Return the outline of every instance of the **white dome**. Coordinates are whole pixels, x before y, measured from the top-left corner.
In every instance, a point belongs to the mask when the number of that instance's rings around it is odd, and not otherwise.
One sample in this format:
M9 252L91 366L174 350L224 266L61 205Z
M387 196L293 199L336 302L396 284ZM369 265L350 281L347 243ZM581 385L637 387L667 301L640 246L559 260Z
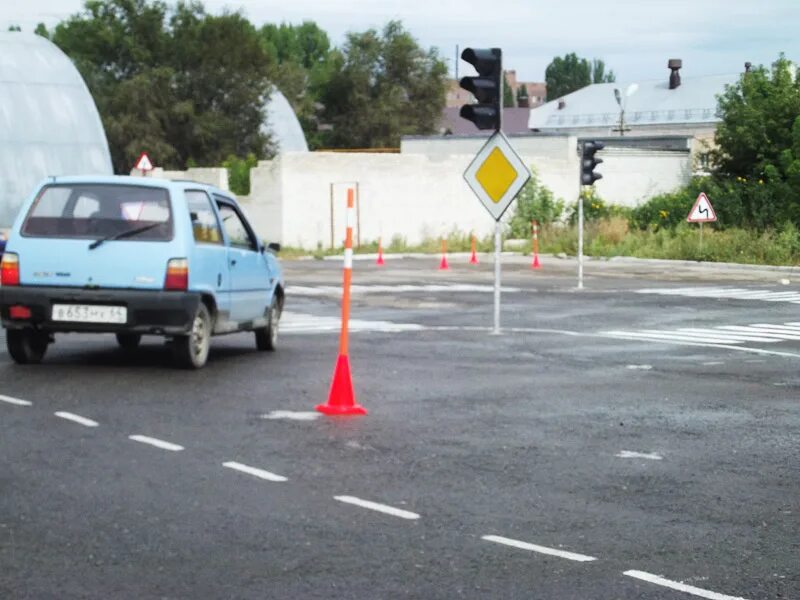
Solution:
M52 43L41 36L16 32L1 32L0 37L0 227L10 225L22 203L33 190L37 183L48 176L87 174L112 174L113 170L108 145L103 126L93 99L82 78L68 57Z
M295 113L287 99L278 89L273 87L269 100L266 106L267 117L266 130L271 135L276 147L277 154L288 152L308 152L308 146L301 126Z

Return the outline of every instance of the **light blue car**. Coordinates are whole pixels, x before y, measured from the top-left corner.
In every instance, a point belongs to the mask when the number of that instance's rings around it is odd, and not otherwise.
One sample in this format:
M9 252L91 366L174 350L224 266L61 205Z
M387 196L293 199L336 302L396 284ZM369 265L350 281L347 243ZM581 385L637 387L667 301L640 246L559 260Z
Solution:
M207 361L212 335L244 331L254 331L257 350L272 351L276 348L285 287L281 267L274 254L280 250L279 244L266 244L259 239L232 195L200 183L117 176L113 177L65 177L44 181L23 207L10 232L0 267L0 317L6 332L8 351L17 363L39 363L57 332L114 333L123 349L135 350L144 334L163 335L170 341L177 364L187 368L201 368Z

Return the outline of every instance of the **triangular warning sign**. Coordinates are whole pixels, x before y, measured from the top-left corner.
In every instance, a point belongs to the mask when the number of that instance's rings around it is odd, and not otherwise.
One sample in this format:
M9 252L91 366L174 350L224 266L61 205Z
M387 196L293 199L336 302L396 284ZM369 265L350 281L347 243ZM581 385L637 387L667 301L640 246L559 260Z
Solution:
M708 198L704 192L701 192L687 218L688 222L698 223L707 222L715 222L717 219L715 212Z
M153 165L147 153L142 153L135 165L134 168L144 172L153 170Z

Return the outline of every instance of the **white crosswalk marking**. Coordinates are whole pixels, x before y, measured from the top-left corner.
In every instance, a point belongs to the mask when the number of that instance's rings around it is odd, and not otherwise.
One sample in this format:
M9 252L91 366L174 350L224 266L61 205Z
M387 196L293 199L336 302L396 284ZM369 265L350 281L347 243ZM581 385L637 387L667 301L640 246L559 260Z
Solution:
M339 332L341 325L341 317L322 316L284 311L281 319L280 330L282 335L301 334L315 334L329 332ZM350 319L349 328L350 332L375 332L392 333L410 331L420 331L426 329L424 325L405 323L398 323L386 321L372 321L356 319Z
M616 330L599 332L599 335L615 338L691 345L704 344L739 345L749 342L755 342L766 344L788 341L800 341L800 324L796 323L774 324L759 323L745 326L735 325L726 325L709 328L682 328L661 330L657 329Z
M709 298L768 301L773 302L784 302L800 304L800 292L760 290L734 287L682 287L678 288L652 288L637 290L638 294L653 294L669 296L680 296L700 298Z

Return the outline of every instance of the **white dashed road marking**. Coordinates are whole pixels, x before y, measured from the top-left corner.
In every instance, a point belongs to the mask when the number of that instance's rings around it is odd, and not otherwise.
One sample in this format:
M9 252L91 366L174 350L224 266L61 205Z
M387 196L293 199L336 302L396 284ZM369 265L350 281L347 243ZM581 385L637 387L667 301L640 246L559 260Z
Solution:
M173 443L142 435L132 435L128 437L130 440L153 446L161 449L175 452L184 450L184 447Z
M646 572L634 570L630 570L623 573L624 575L682 592L710 600L747 600L743 598L731 596L703 589L666 579Z
M274 482L284 482L288 481L288 478L271 472L232 461L223 463L223 466L244 473L266 480Z
M32 402L11 397L2 395L0 395L0 401L13 405L20 406L32 406Z
M261 415L261 419L274 420L280 420L284 419L287 420L310 421L318 419L323 414L315 411L295 411L277 410Z
M99 425L96 421L68 412L59 411L54 413L57 417L74 422L87 427L96 427Z
M562 558L574 561L583 562L598 560L594 557L576 553L564 551L508 538L494 535L481 536L483 540L505 545L521 549Z
M382 504L369 501L350 496L334 496L334 499L341 502L354 505L408 520L415 520L420 518L419 514Z
M639 365L633 364L629 364L626 368L630 370L651 370L653 366L646 364Z
M614 456L621 458L638 458L652 460L661 460L664 458L662 456L656 453L643 453L632 451L623 450L618 453Z

